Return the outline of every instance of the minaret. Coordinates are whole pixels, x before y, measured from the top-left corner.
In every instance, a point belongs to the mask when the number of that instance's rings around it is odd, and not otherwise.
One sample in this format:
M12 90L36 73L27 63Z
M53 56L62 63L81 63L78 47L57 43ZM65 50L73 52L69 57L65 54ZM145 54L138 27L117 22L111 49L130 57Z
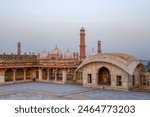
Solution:
M80 59L81 61L86 58L86 52L85 47L86 49L85 40L85 29L82 27L80 30Z
M101 47L101 41L99 39L98 44L98 51L97 49L98 54L102 52Z
M17 47L17 55L21 55L21 44L22 43L18 42Z

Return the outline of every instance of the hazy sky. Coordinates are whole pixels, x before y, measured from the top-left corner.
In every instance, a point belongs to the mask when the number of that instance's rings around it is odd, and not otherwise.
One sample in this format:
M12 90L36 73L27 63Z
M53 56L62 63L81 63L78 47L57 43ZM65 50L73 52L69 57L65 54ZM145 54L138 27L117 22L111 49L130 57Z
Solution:
M140 59L145 59L150 60L150 0L0 0L0 53L6 52L7 53L16 52L16 44L19 40L22 45L22 52L41 52L45 49L50 52L56 45L61 49L63 53L69 48L71 52L75 51L79 51L79 38L80 40L79 32L82 25L86 31L86 44L87 53L89 54L92 47L97 51L97 41L100 40L102 41L102 51L105 53L124 53L129 54L135 56Z

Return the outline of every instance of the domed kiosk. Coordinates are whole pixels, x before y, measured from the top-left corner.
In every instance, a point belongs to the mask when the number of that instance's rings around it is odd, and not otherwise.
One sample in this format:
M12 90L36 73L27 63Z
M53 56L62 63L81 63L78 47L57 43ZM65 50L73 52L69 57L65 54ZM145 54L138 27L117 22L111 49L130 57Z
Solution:
M94 87L99 88L97 87L104 88L116 89L125 90L129 90L129 89L134 87L138 87L140 82L140 71L144 66L141 64L140 63L138 59L132 56L124 54L104 54L100 53L102 54L98 54L90 56L83 61L76 70L77 72L82 70L83 86L88 87Z

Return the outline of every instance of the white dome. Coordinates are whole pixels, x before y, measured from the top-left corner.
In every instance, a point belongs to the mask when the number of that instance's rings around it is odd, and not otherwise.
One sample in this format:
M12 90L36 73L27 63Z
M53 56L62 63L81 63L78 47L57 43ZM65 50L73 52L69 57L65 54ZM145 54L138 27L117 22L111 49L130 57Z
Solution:
M48 53L45 49L40 55L40 58L43 59L47 59L48 57Z
M72 57L72 55L70 51L69 50L68 48L64 55L64 58L67 59L71 59Z
M57 48L57 45L56 48L52 50L51 54L55 54L60 56L58 57L62 56L62 54L60 50L60 49Z
M90 56L95 55L96 54L94 50L94 48L92 48L92 50L90 54Z

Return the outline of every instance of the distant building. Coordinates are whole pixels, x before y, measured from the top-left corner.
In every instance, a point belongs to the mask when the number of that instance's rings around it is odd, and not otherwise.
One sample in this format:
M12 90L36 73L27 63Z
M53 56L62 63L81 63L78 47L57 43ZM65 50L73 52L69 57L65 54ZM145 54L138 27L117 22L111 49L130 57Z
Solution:
M150 60L146 66L147 69L150 70Z
M146 67L136 58L132 56L126 54L112 53L102 53L101 43L99 40L97 46L97 52L98 53L94 52L94 47L88 57L86 54L86 48L85 29L82 27L80 31L80 52L75 52L71 53L68 48L64 54L63 54L61 50L56 46L50 53L45 50L37 55L34 53L27 54L27 53L21 54L21 45L20 41L17 45L17 53L13 55L13 53L9 55L5 53L0 56L0 84L6 84L18 82L23 82L35 80L42 82L63 83L61 84L70 83L83 84L84 87L103 88L108 89L125 90L129 90L135 88L139 88L143 87L146 88L150 88L150 77L149 73L146 68L149 68L150 68L150 62Z

